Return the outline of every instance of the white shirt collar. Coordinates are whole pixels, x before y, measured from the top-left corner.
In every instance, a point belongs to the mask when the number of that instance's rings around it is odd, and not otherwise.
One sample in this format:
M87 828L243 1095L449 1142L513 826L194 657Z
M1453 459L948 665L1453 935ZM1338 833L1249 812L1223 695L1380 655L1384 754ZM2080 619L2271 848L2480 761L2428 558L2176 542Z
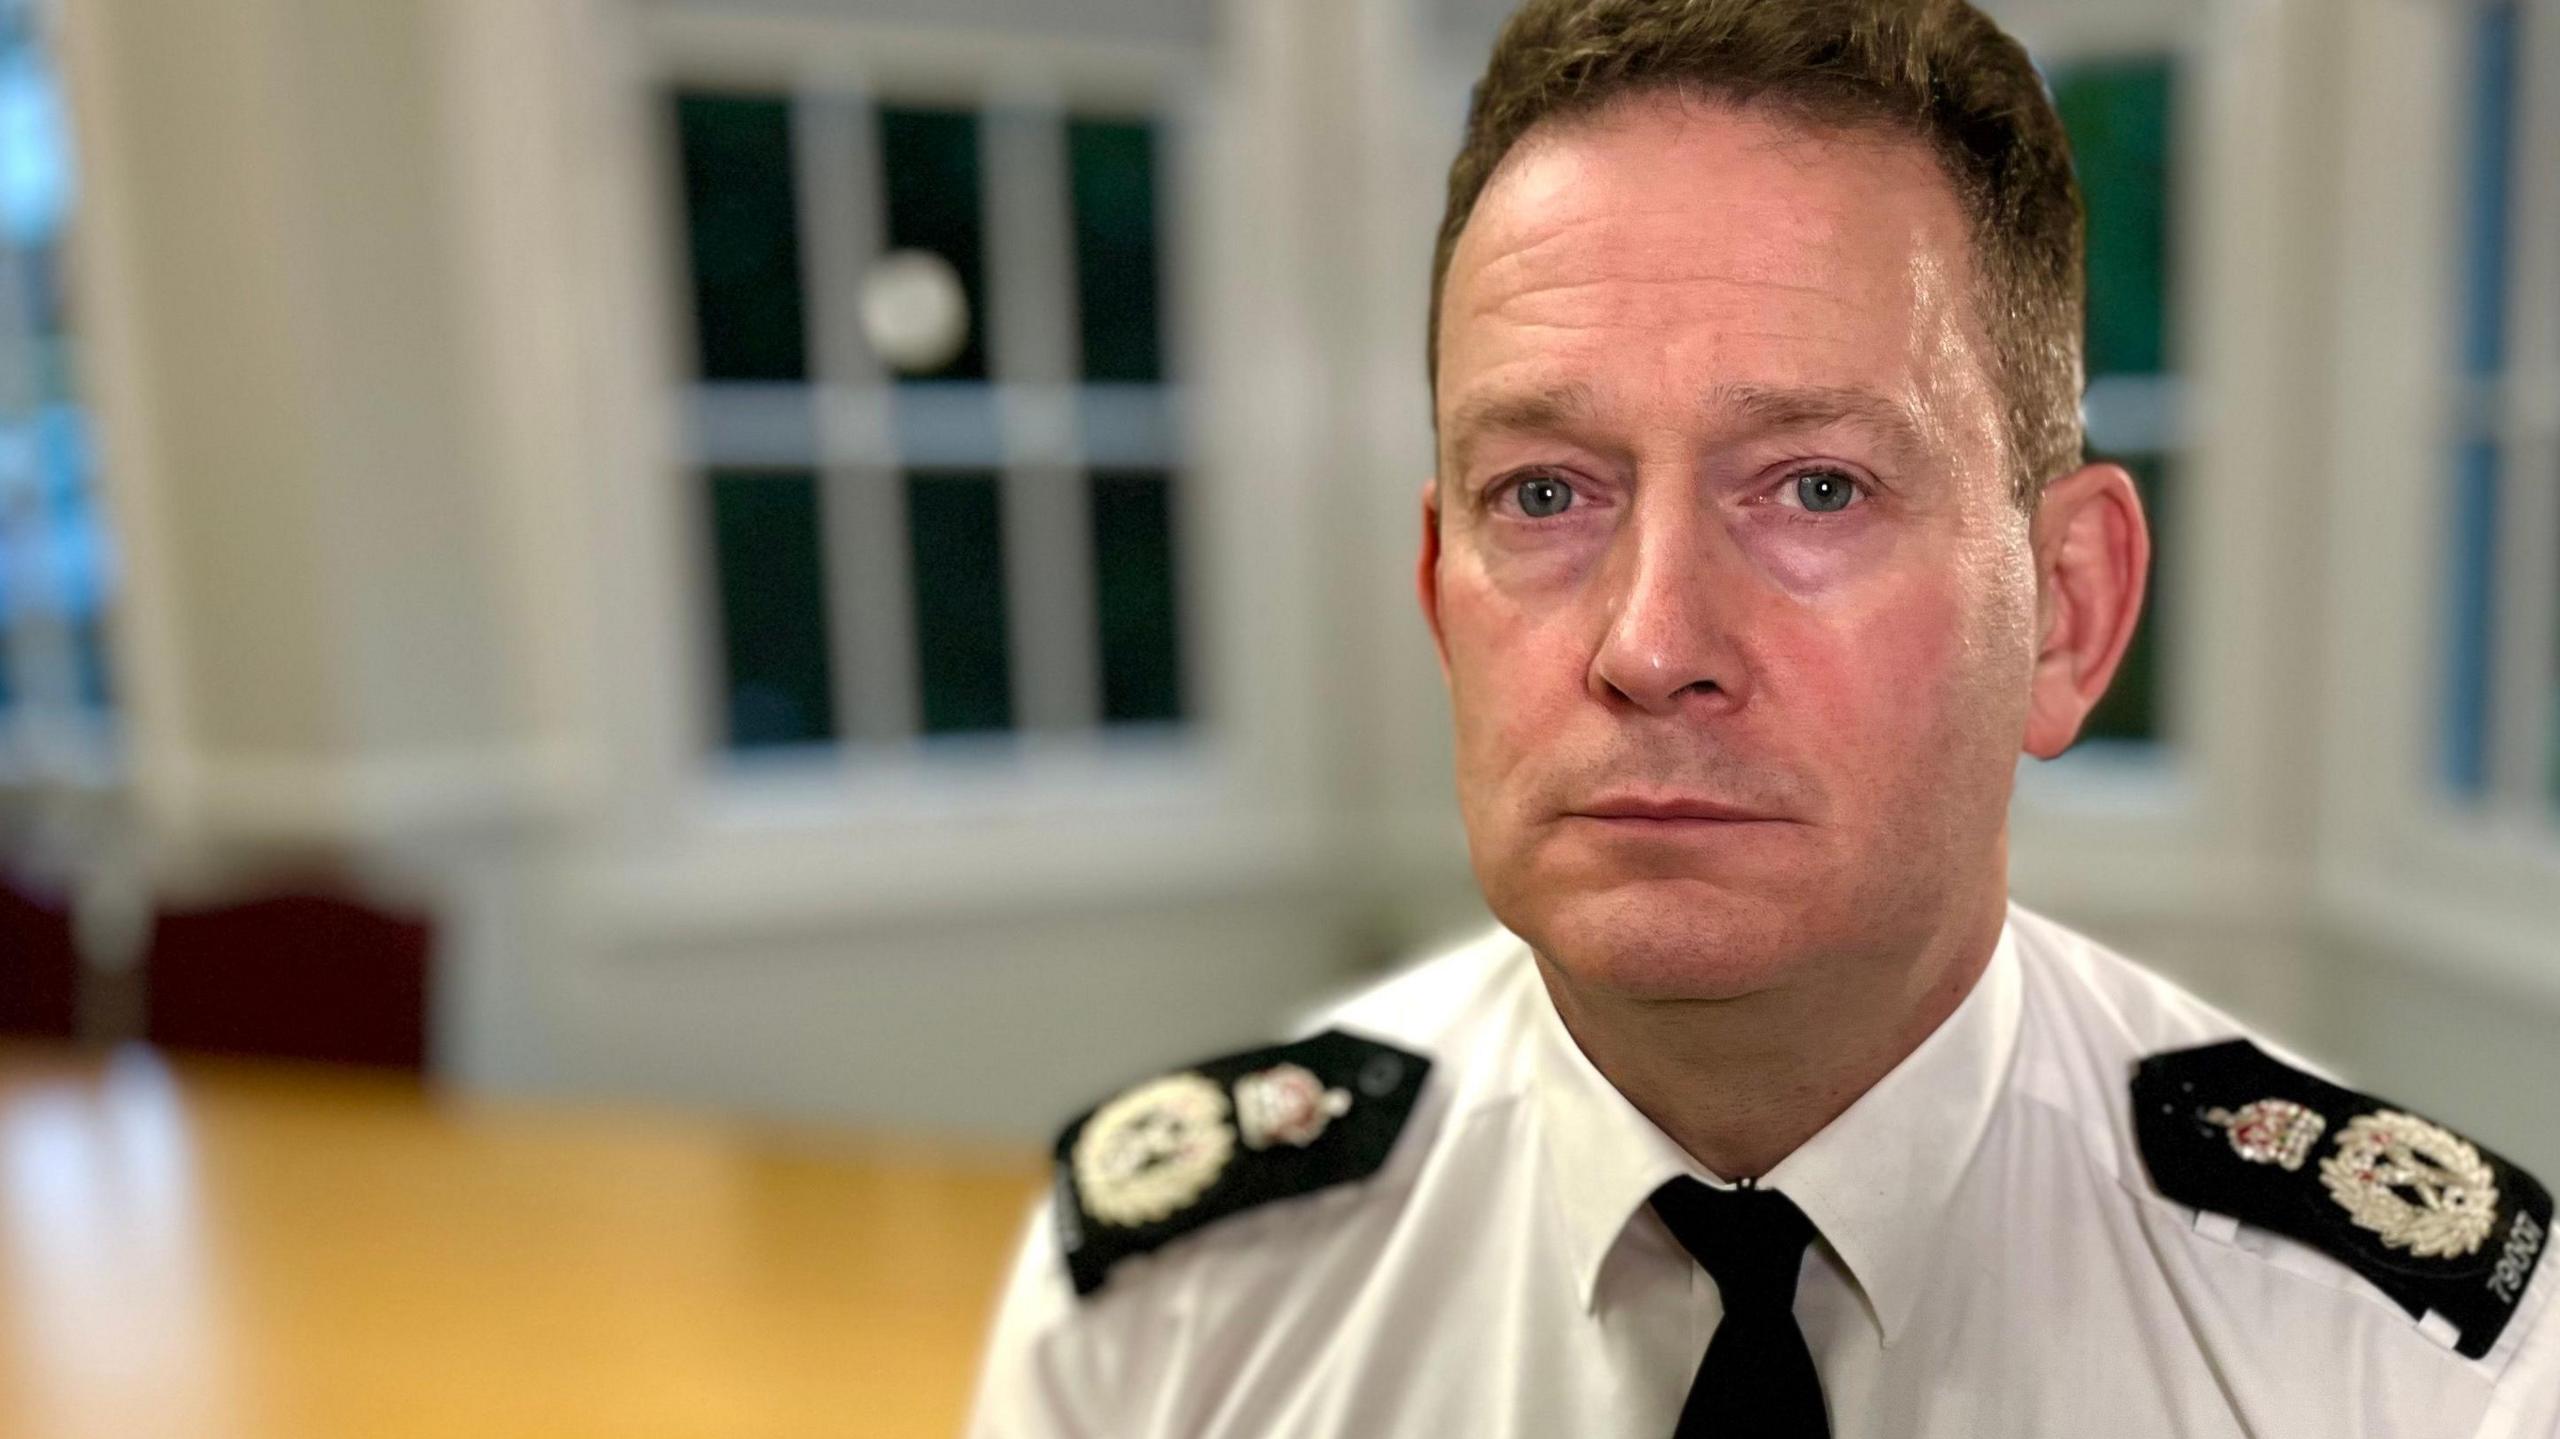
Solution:
M1952 1014L1900 1064L1760 1181L1784 1193L1803 1210L1864 1292L1887 1345L1902 1331L1917 1299L1924 1267L1934 1256L1933 1233L1989 1123L2014 1051L2022 1006L2013 913L1980 980ZM1552 1193L1586 1313L1596 1302L1603 1266L1656 1187L1676 1176L1711 1177L1684 1150L1644 1116L1589 1062L1533 977L1531 1000L1541 1011L1529 1049L1528 1096L1537 1109Z

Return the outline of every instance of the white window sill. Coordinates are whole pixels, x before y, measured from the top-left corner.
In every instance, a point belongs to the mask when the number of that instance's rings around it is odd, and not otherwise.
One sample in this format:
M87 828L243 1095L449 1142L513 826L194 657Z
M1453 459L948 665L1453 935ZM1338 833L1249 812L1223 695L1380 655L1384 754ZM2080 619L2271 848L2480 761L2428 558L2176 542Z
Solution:
M1282 801L1198 740L1122 735L929 740L888 752L858 750L727 761L690 794L668 832L582 862L571 884L582 920L617 948L655 950L733 940L742 933L816 934L871 926L1012 917L1258 891L1320 889L1330 865L1324 818L1306 804Z
M2441 809L2411 820L2407 827L2370 855L2329 864L2319 894L2323 912L2419 969L2560 1008L2560 825L2539 816L2486 816Z
M126 781L121 732L112 719L86 714L67 719L57 716L38 717L23 710L0 712L0 791L60 790L104 793L121 787Z
M2296 909L2307 878L2290 858L2252 849L2235 815L2215 804L2190 763L2170 744L2089 741L2051 762L2022 761L2010 816L2011 891L2026 903L2089 919L2200 921L2255 928Z

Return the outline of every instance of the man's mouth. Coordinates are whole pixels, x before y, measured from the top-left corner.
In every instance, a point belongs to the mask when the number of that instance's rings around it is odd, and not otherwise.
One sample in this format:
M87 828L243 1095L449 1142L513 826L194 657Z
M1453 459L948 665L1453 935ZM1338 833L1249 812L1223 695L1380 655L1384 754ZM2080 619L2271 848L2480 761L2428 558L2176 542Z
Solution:
M1700 795L1619 793L1601 796L1568 809L1568 817L1620 822L1632 825L1728 824L1778 821L1782 816Z

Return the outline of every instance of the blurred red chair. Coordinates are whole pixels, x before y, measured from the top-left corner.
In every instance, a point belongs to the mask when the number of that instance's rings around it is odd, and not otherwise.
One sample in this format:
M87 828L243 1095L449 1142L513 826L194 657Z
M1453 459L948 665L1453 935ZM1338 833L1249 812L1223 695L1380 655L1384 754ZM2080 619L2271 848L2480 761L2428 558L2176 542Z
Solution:
M187 911L164 911L156 918L145 960L145 1033L150 1042L169 1048L422 1070L426 1059L431 925L423 919L380 911L330 894L294 893Z
M68 899L0 872L0 1034L69 1038L76 1034L79 961L74 942Z

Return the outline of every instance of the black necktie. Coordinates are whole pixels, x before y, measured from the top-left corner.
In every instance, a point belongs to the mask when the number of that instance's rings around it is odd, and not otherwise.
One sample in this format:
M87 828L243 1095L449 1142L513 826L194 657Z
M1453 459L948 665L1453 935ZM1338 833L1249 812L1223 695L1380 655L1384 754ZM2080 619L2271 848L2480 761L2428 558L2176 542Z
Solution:
M1729 1435L1768 1439L1828 1439L1829 1431L1819 1376L1792 1310L1799 1272L1814 1227L1789 1199L1775 1191L1747 1188L1720 1191L1685 1176L1661 1186L1650 1203L1671 1232L1716 1281L1724 1310L1683 1406L1674 1439Z

